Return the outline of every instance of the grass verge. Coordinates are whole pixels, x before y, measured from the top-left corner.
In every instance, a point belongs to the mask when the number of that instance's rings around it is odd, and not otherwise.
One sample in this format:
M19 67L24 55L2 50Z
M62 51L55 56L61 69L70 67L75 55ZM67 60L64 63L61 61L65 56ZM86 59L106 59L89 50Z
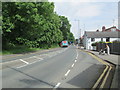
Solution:
M4 55L15 54L22 54L34 52L41 50L44 50L48 48L31 48L24 46L15 46L17 47L12 47L8 49L4 50L1 52L0 51L0 55ZM59 47L59 45L54 44L56 45L51 45L51 47L47 49L50 49Z
M15 47L13 49L13 47L6 50L4 50L1 52L0 53L1 55L14 54L22 54L31 52L35 52L39 50L44 50L40 48L31 48L23 46L17 46Z

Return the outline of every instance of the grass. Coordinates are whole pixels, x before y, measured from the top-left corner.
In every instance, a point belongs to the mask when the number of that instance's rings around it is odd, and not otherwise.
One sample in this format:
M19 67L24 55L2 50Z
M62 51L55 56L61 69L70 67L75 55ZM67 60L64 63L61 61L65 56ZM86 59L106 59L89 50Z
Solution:
M44 50L40 48L30 48L23 46L15 46L17 47L13 47L6 50L4 50L1 52L0 53L0 54L4 55L9 54L22 54L31 52L35 52L39 50Z
M61 47L57 44L58 45L54 44L51 46L52 47L48 49L56 48Z
M45 48L31 48L24 46L15 46L17 47L12 47L6 50L2 50L4 51L0 52L0 55L4 55L13 54L23 54L32 52L36 52L37 51L47 49ZM49 49L56 48L60 46L58 45L52 45L51 48L47 48Z

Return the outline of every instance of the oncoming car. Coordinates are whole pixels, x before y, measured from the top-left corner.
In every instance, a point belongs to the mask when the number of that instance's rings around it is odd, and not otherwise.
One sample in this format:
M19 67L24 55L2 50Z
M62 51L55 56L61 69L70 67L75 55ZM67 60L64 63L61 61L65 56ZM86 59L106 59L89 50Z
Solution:
M60 45L62 47L68 47L68 42L69 41L65 40L61 42Z

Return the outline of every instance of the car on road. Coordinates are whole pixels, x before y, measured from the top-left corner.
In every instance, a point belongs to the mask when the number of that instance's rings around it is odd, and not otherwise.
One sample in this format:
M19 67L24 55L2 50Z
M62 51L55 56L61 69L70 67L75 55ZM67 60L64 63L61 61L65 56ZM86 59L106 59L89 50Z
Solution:
M69 45L67 40L65 40L61 42L60 45L62 47L68 47L68 45Z

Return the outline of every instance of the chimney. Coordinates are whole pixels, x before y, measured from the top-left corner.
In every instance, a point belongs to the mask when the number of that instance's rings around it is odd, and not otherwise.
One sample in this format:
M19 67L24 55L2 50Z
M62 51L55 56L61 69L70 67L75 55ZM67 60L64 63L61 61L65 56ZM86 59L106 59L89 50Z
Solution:
M99 29L97 29L96 32L99 32Z
M104 32L106 29L104 25L102 28L102 32Z

